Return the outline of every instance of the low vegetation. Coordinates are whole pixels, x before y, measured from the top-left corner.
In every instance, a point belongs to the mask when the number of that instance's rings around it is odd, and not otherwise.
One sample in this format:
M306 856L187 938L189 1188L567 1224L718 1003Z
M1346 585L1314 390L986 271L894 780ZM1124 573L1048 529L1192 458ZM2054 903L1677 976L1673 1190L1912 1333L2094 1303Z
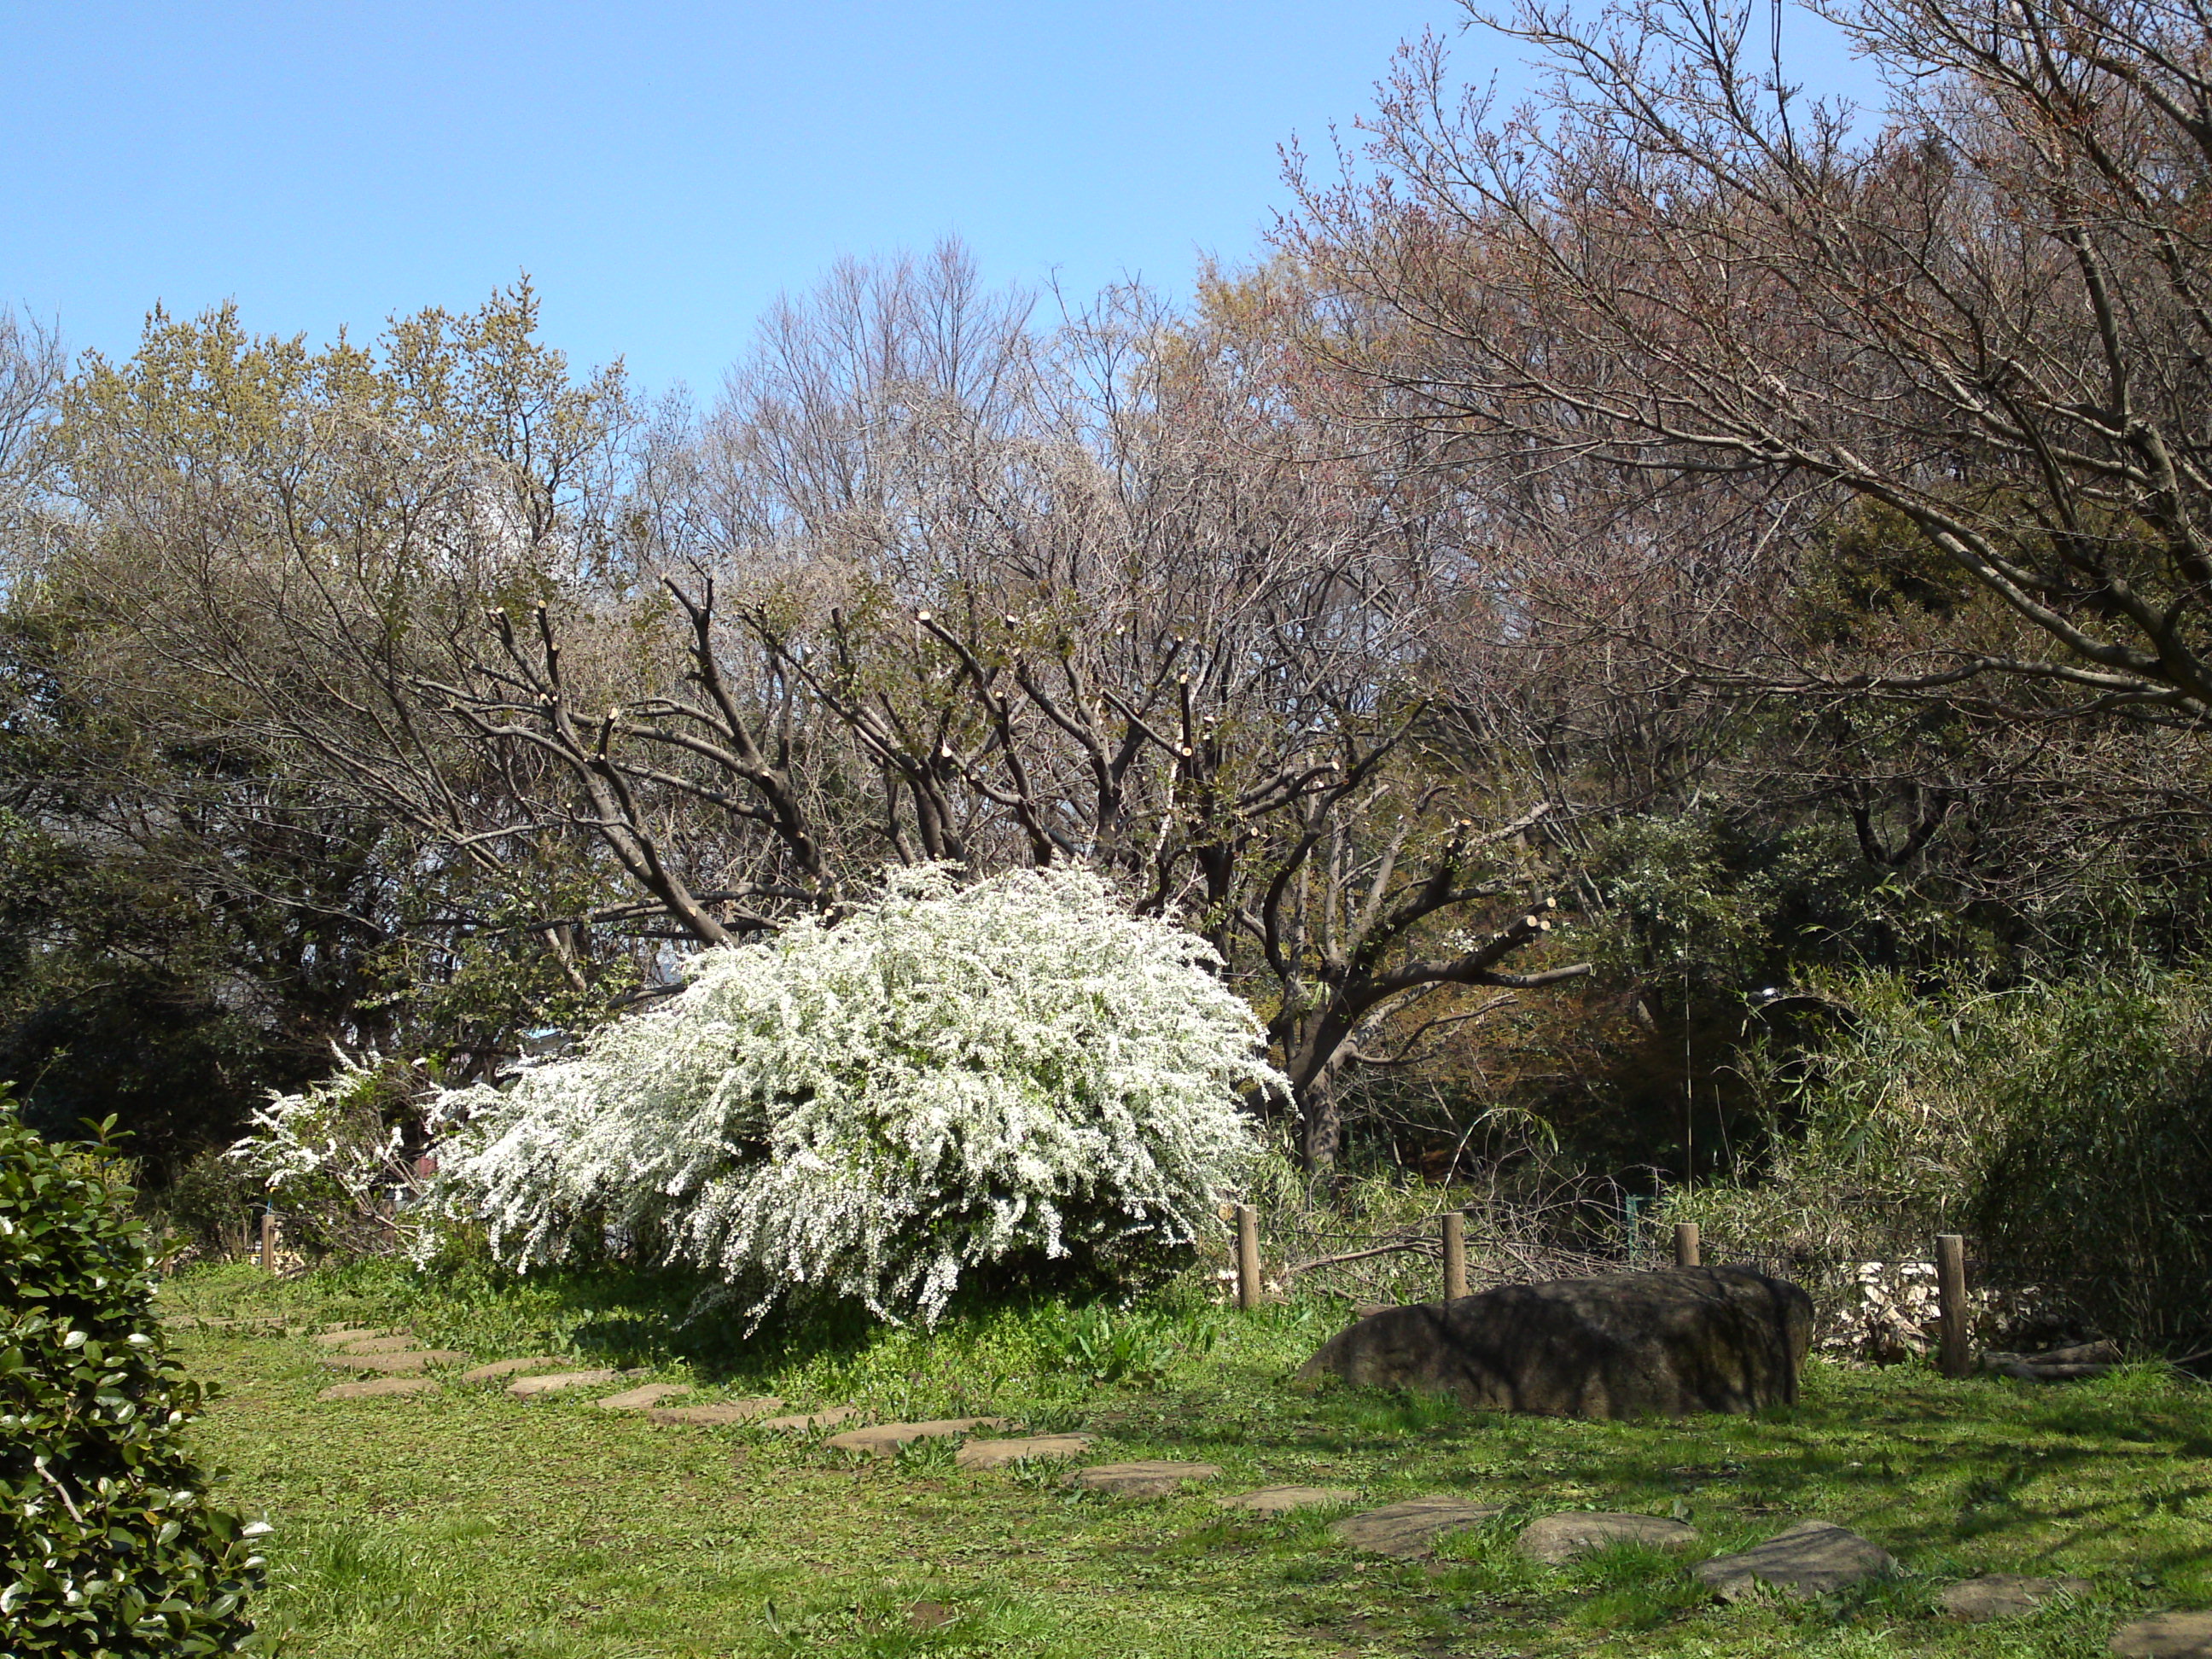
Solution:
M878 1462L766 1430L665 1428L562 1397L522 1402L489 1385L416 1399L316 1403L331 1375L306 1340L244 1328L185 1333L184 1353L225 1392L198 1433L208 1455L234 1468L231 1497L274 1523L263 1616L294 1655L582 1659L611 1654L875 1656L984 1653L1046 1656L1392 1654L1984 1655L2087 1657L2139 1610L2212 1601L2212 1392L2149 1366L2064 1389L1814 1364L1801 1405L1752 1418L1603 1424L1464 1413L1440 1400L1296 1388L1287 1376L1342 1313L1320 1300L1237 1313L1180 1285L1127 1307L1047 1301L954 1311L932 1336L871 1324L766 1333L752 1344L672 1319L680 1288L612 1274L427 1280L373 1265L283 1284L243 1268L192 1274L164 1294L170 1311L406 1324L424 1340L479 1353L562 1352L701 1385L704 1398L774 1392L799 1407L849 1402L887 1417L1000 1414L1029 1429L1091 1433L1097 1459L1164 1456L1219 1464L1223 1492L1291 1482L1355 1489L1362 1505L1438 1492L1508 1506L1498 1523L1448 1537L1430 1562L1357 1555L1328 1536L1343 1507L1263 1520L1220 1510L1205 1489L1147 1504L1071 1493L1062 1463L966 1473L941 1441ZM1511 1547L1518 1526L1537 1514L1586 1507L1686 1516L1719 1553L1813 1515L1855 1527L1895 1553L1906 1575L1835 1600L1711 1604L1675 1558L1621 1548L1560 1570L1528 1565ZM2094 1589L2019 1622L1966 1627L1938 1616L1934 1595L1946 1582L1984 1571L2081 1574Z

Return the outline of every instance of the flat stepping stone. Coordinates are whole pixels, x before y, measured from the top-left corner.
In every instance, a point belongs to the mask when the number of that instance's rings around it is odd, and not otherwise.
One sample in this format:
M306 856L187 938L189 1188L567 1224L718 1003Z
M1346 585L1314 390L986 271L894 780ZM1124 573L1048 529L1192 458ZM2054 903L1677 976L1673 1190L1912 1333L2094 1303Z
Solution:
M419 1349L422 1345L411 1335L388 1335L367 1337L346 1343L337 1349L340 1353L350 1355L408 1352Z
M619 1370L601 1368L555 1373L520 1378L508 1385L507 1392L516 1398L531 1398L538 1395L623 1379L625 1374Z
M804 1413L771 1417L761 1420L759 1426L767 1429L787 1431L809 1431L832 1427L856 1418L860 1414L856 1408L847 1406L837 1406L811 1413Z
M419 1374L434 1365L450 1365L465 1363L471 1356L460 1351L417 1350L401 1352L325 1356L320 1362L325 1368L339 1370L374 1370L394 1376Z
M1128 1498L1149 1498L1172 1495L1185 1481L1203 1481L1218 1478L1223 1471L1212 1464L1160 1460L1146 1460L1089 1467L1073 1473L1068 1483L1077 1488Z
M1625 1543L1662 1548L1681 1548L1698 1540L1697 1529L1681 1521L1647 1515L1610 1512L1569 1512L1539 1518L1522 1531L1516 1543L1520 1553L1529 1559L1549 1565L1561 1565L1583 1554Z
M570 1363L566 1356L535 1356L503 1359L480 1365L463 1373L459 1380L464 1382L475 1383L496 1380L527 1371L538 1370Z
M1895 1571L1898 1564L1886 1551L1850 1530L1826 1522L1814 1520L1799 1523L1743 1553L1711 1558L1693 1568L1694 1576L1725 1601L1741 1601L1762 1583L1802 1600L1841 1589L1874 1577Z
M2201 1659L2212 1655L2212 1612L2194 1611L2162 1613L2130 1623L2115 1632L2108 1644L2112 1653L2145 1659Z
M322 1390L315 1396L319 1401L328 1401L422 1395L437 1392L441 1385L436 1380L423 1376L392 1376L369 1381L337 1384Z
M715 1426L753 1421L767 1413L776 1411L784 1402L778 1397L757 1397L750 1399L687 1407L648 1408L647 1414L650 1421L664 1425Z
M658 1405L662 1400L694 1392L689 1385L654 1383L644 1385L599 1399L594 1402L599 1409L614 1411L642 1411Z
M1002 1468L1022 1461L1075 1457L1088 1450L1093 1441L1091 1436L1069 1434L998 1440L969 1440L956 1453L957 1466L966 1470Z
M314 1335L313 1341L326 1347L337 1347L354 1342L391 1334L377 1328L349 1326L323 1332Z
M1222 1507L1242 1510L1265 1516L1279 1516L1309 1507L1348 1504L1357 1501L1356 1491L1292 1485L1271 1487L1222 1497L1217 1500Z
M920 1439L942 1437L967 1433L979 1427L1000 1428L1006 1426L1006 1420L994 1417L956 1419L938 1419L915 1423L889 1423L852 1431L832 1437L826 1444L839 1449L863 1452L878 1457L892 1456L902 1446Z
M1971 1621L2026 1616L2057 1595L2085 1596L2094 1588L2087 1578L2038 1577L1990 1573L1950 1585L1941 1592L1939 1599L1945 1610L1956 1619Z
M1354 1548L1370 1553L1411 1558L1431 1553L1437 1536L1445 1532L1481 1524L1504 1512L1504 1505L1478 1505L1456 1498L1431 1497L1404 1501L1339 1521L1331 1528L1332 1534Z

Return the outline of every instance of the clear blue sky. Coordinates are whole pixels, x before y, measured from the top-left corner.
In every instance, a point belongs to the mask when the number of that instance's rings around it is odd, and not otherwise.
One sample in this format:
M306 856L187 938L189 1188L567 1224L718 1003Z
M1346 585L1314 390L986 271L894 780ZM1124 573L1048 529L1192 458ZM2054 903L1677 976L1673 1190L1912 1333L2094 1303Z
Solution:
M1128 274L1183 292L1200 251L1247 256L1282 198L1276 146L1297 134L1314 148L1364 110L1397 43L1431 27L1452 35L1460 69L1482 77L1506 58L1494 39L1455 32L1462 14L1447 0L1060 0L629 5L495 3L137 4L12 0L0 63L0 300L58 324L70 346L127 353L152 303L186 314L234 297L257 332L374 333L386 316L434 303L468 308L526 269L544 295L545 333L582 365L623 355L648 389L683 380L709 395L777 292L807 287L832 259L963 236L994 280L1060 281L1079 294Z

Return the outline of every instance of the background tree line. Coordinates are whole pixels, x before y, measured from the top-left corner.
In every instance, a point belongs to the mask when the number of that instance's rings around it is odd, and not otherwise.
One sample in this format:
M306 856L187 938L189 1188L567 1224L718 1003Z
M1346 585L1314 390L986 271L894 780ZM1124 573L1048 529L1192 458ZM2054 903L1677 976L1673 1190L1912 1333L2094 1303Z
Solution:
M2191 5L1940 0L1832 15L1895 86L1881 112L1809 103L1744 10L1650 0L1582 22L1534 7L1505 25L1552 73L1525 109L1460 91L1439 45L1407 49L1338 178L1294 170L1297 207L1261 260L1209 273L1188 307L1127 289L1059 316L981 283L963 251L841 268L773 314L710 408L641 398L617 367L581 375L539 337L526 285L472 313L396 319L372 347L256 337L234 312L152 319L131 360L79 359L21 323L0 336L0 528L6 550L0 894L8 918L0 1065L45 1122L118 1110L159 1176L233 1135L259 1091L326 1073L330 1043L405 1056L463 1080L668 987L678 956L854 903L887 865L1095 866L1141 911L1185 917L1260 1011L1294 1098L1264 1102L1310 1170L1371 1154L1443 1170L1534 1129L1573 1164L1674 1182L1759 1171L1862 974L1895 975L1923 1002L2186 969L2203 948L2208 225L2212 33Z

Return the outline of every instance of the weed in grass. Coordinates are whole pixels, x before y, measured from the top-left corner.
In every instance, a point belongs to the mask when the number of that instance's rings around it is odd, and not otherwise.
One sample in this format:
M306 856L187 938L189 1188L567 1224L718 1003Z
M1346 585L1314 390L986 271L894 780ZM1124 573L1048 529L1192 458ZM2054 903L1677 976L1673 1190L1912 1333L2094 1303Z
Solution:
M899 1447L892 1461L896 1474L907 1479L943 1479L956 1469L958 1443L952 1436L927 1436L912 1440Z
M1711 1605L1711 1593L1687 1574L1681 1553L1626 1542L1589 1553L1568 1564L1559 1574L1560 1583L1573 1598L1565 1614L1570 1622L1589 1629L1637 1632L1654 1629L1683 1620Z
M1022 1458L1004 1468L1000 1476L1015 1486L1036 1493L1054 1492L1066 1488L1071 1474L1078 1466L1079 1460L1073 1458Z

